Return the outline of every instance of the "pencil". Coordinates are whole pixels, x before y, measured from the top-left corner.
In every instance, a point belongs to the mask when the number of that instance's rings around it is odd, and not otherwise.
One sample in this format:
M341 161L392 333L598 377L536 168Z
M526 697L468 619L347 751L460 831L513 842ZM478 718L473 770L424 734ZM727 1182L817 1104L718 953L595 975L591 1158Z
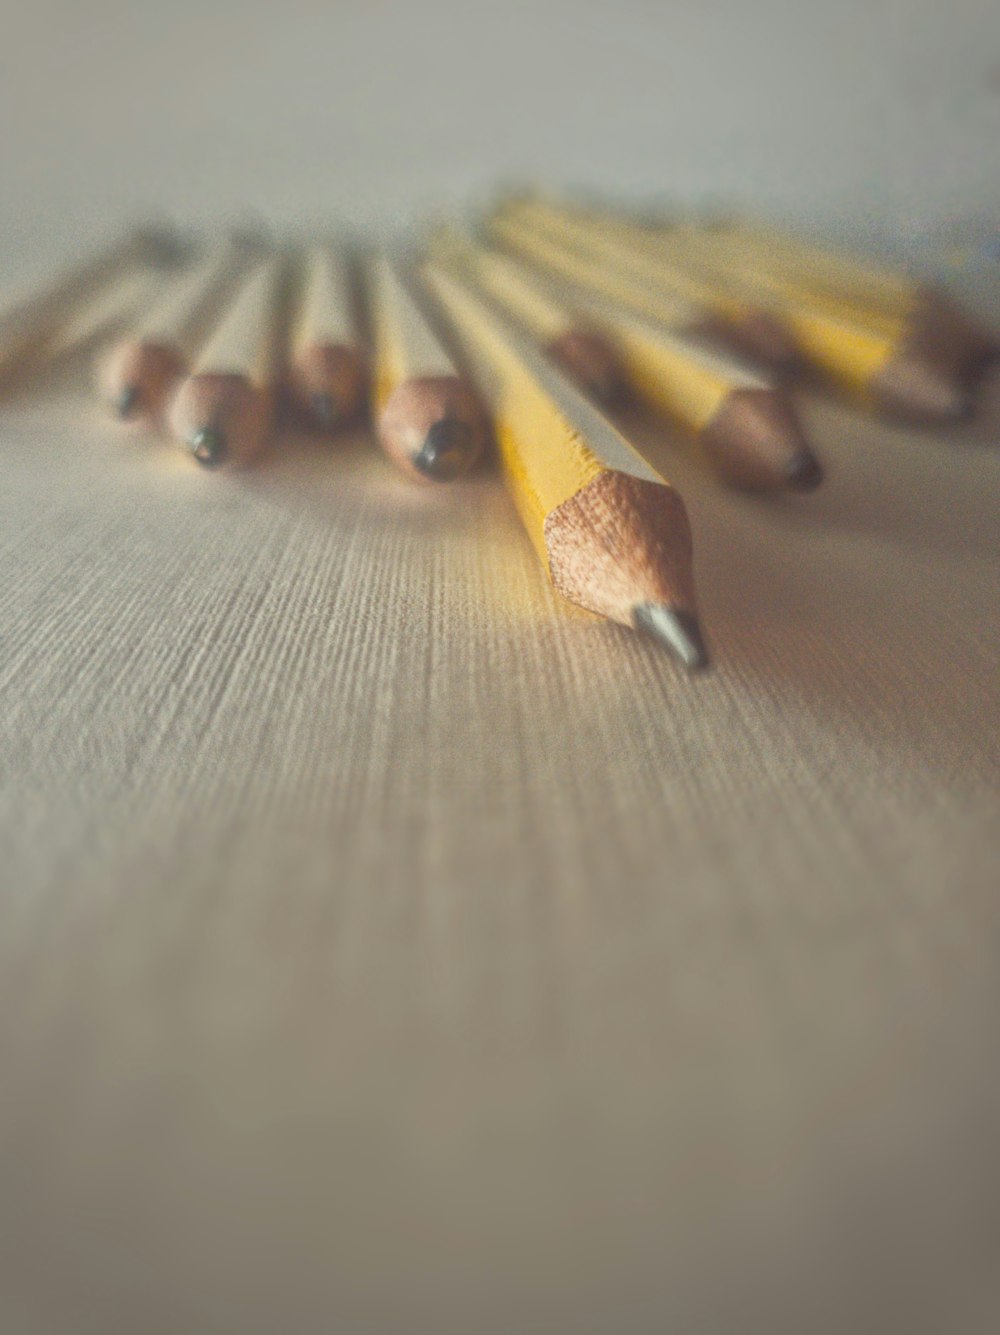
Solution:
M685 302L699 332L726 339L739 349L783 371L795 365L799 357L794 337L780 317L762 303L747 299L706 275L681 268L659 252L655 240L650 246L628 245L634 234L652 240L637 223L634 227L616 215L598 214L534 197L507 201L494 215L493 228L514 227L521 249L544 241L596 266L611 267L650 290L650 300L659 297Z
M906 323L908 340L931 358L940 357L944 363L973 375L1000 352L998 338L983 328L956 303L932 285L779 230L729 219L713 226L709 233L715 243L742 255L752 262L813 292L845 302L856 312L869 312L898 317Z
M836 291L813 287L801 277L789 277L721 244L715 231L700 232L687 228L674 230L663 240L679 263L696 265L700 271L713 270L721 281L775 309L793 333L804 359L869 407L917 422L948 421L966 416L971 407L968 377L955 347L948 348L943 322L922 318L917 326L903 310L867 305ZM655 239L645 238L643 245L656 244Z
M159 263L165 261L171 252L172 242L169 236L144 228L136 228L78 260L59 266L40 281L27 283L0 304L0 380L7 378L38 351L55 331L61 319L71 319L75 309L117 278L143 262Z
M495 235L574 284L574 298L611 342L628 377L642 398L692 432L720 476L733 486L757 490L788 488L805 491L817 488L823 477L821 465L807 442L789 399L764 371L710 343L691 309L672 295L663 296L626 269L594 261L505 219L490 224Z
M493 415L504 475L515 505L556 590L572 603L618 623L649 633L691 670L706 666L707 654L696 615L690 526L681 496L641 459L596 407L527 339L461 282L434 264L422 273L468 356Z
M152 268L128 269L117 281L111 281L76 303L66 319L57 324L54 331L40 347L40 360L43 364L73 355L113 337L142 311L150 300L154 300L163 283L163 276Z
M640 398L691 433L703 455L724 482L741 490L764 491L783 489L813 491L823 480L823 468L807 441L792 403L784 392L753 365L704 338L679 334L643 317L608 306L606 302L581 296L580 302L608 337Z
M477 395L435 333L396 264L384 255L375 257L368 275L374 349L374 404L378 437L388 457L413 477L440 482L453 480L468 471L482 452L486 422Z
M805 360L826 375L829 380L870 408L916 422L936 423L964 419L971 411L971 395L960 366L935 352L934 343L926 338L914 339L907 321L899 316L853 308L837 299L812 292L757 268L728 269L729 281L745 290L751 287L772 301L794 333Z
M170 393L184 375L199 337L211 315L236 281L246 253L244 246L228 240L212 247L200 261L175 277L148 311L136 320L127 334L97 363L96 378L100 395L120 419L159 423Z
M168 409L168 423L175 438L186 446L201 465L211 466L230 461L241 465L253 461L266 446L272 429L278 376L279 335L284 264L274 257L257 265L238 287L236 293L195 357Z
M900 319L867 319L856 311L828 309L821 302L757 267L724 263L713 253L710 233L695 234L675 227L660 233L620 219L607 220L603 215L572 215L572 225L578 234L591 237L596 253L640 257L710 284L745 306L768 314L786 330L800 357L866 406L918 422L948 421L968 415L969 394L957 375L913 345ZM562 216L556 206L547 206L546 216Z
M431 253L441 263L454 264L507 310L532 336L549 356L576 383L599 402L614 405L625 397L626 381L616 357L605 337L575 309L548 290L538 275L511 257L483 244L452 226L437 229L432 239Z
M365 368L353 312L350 271L345 253L331 246L318 244L308 250L303 261L297 317L293 326L288 377L290 394L301 411L326 430L333 430L354 418L360 410L364 390Z

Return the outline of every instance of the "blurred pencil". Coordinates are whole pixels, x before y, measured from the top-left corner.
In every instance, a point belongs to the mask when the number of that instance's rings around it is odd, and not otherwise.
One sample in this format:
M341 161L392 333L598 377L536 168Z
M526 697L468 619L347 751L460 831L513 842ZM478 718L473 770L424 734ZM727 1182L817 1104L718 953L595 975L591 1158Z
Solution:
M275 257L257 265L240 285L212 332L196 355L169 408L168 419L173 436L187 447L199 463L208 467L225 462L250 463L267 445L273 425L276 390L278 382L283 262Z
M575 285L572 297L610 340L631 383L645 400L693 433L720 476L732 485L750 489L814 489L822 479L822 469L803 433L788 397L762 370L714 345L696 331L701 327L690 308L671 293L663 296L623 267L590 259L505 218L490 225L496 236Z
M249 252L243 245L228 239L210 249L202 259L170 281L155 303L137 318L128 333L97 363L96 378L101 397L121 419L141 420L153 424L160 422L169 394L184 375L201 333L232 287Z
M919 330L902 311L867 305L837 292L811 286L805 279L788 277L720 243L716 230L675 229L658 244L668 248L675 262L711 273L734 290L773 307L792 332L804 359L836 384L874 409L915 421L936 422L964 418L972 407L967 376L956 348L946 346L942 324L925 323ZM643 238L642 245L658 245L655 239Z
M633 227L616 215L600 214L536 197L510 199L498 209L490 223L496 234L504 228L515 228L521 249L544 243L558 246L566 253L605 267L611 266L649 290L651 301L661 297L688 307L687 322L695 324L698 332L728 340L741 350L780 370L793 366L799 357L794 338L782 320L762 303L744 298L706 275L681 268L659 253L655 241L636 223ZM627 244L634 233L653 243L645 249ZM651 309L640 312L658 318Z
M564 211L575 236L589 237L593 253L600 256L625 256L641 264L650 278L665 268L710 285L748 308L765 313L785 329L802 359L868 406L920 422L948 421L965 416L969 409L969 394L956 372L911 343L904 322L866 319L863 314L825 309L821 301L756 267L725 262L713 248L712 233L695 234L691 229L671 228L660 233L611 215L577 212L566 206L532 204L530 208L555 224Z
M309 249L304 258L298 314L293 327L288 378L290 392L297 406L320 427L331 430L353 419L359 412L364 392L365 368L353 312L349 265L345 253L331 246L319 245Z
M467 354L493 414L505 479L520 515L555 588L571 602L614 621L650 633L690 670L706 666L707 655L696 616L690 528L682 498L656 475L581 392L553 366L531 342L458 279L434 264L424 267L423 276Z
M537 274L507 255L477 242L475 237L450 226L438 228L431 240L431 254L441 263L455 265L498 302L532 335L546 353L583 390L601 403L613 405L625 396L626 381L615 355L605 337L575 309L548 290Z
M65 320L58 323L53 333L42 345L39 358L43 364L74 355L112 338L137 317L162 288L164 276L154 268L127 269L123 276L100 287L89 296L78 302Z
M930 358L941 358L945 365L973 375L1000 352L1000 341L938 289L909 276L776 229L734 219L722 220L707 230L714 244L811 292L845 304L854 312L900 318L906 324L908 341Z
M610 340L638 395L655 411L661 412L691 433L708 463L727 484L745 490L814 490L823 480L822 466L807 441L789 397L756 367L705 339L678 334L642 317L609 306L598 298L580 296L579 301Z
M467 472L481 453L486 425L478 397L429 323L412 290L393 261L381 254L372 261L369 272L369 295L374 348L374 404L378 436L388 456L405 471L424 480L450 481Z
M56 267L39 281L28 282L0 301L0 382L18 369L53 335L60 321L73 318L74 310L142 262L161 262L171 253L172 241L167 235L143 228L136 228L80 259Z

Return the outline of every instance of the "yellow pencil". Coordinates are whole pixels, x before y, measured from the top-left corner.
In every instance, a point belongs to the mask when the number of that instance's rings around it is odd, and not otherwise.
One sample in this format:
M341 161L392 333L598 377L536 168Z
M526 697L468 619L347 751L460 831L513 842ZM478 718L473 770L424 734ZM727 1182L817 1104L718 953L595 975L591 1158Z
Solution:
M431 254L440 262L458 266L461 272L503 306L532 336L555 363L586 392L600 402L613 405L624 397L626 386L625 377L608 342L593 325L541 281L538 275L501 252L480 243L475 236L454 226L436 228L430 243Z
M730 484L749 489L814 489L822 479L822 469L805 438L788 398L763 371L715 346L697 331L700 327L692 308L672 293L663 295L624 266L596 261L506 218L490 224L498 238L575 285L571 296L611 341L632 384L649 403L692 432L721 476Z
M234 285L251 251L246 245L231 237L210 247L204 255L167 284L156 302L139 314L124 338L101 358L95 369L99 394L120 419L159 424L169 396L186 371L205 329Z
M721 261L765 273L786 283L811 300L846 318L892 332L920 359L940 366L946 374L964 376L971 381L1000 350L1000 342L940 290L930 285L775 230L730 222L697 231ZM683 238L688 238L695 229L683 228Z
M271 434L279 376L280 334L284 263L273 257L254 268L240 285L202 347L198 351L169 408L168 419L174 437L188 448L196 461L206 467L226 462L249 463L263 451Z
M298 407L324 429L331 430L348 422L359 413L364 393L365 366L354 316L349 262L344 251L329 245L316 245L307 250L303 263L297 316L293 324L289 364L289 388Z
M556 589L571 602L607 618L653 635L690 670L706 665L707 656L696 617L690 529L683 501L636 453L589 400L557 370L531 342L461 281L434 264L423 267L425 280L468 357L493 416L504 475L519 514Z
M946 421L967 415L970 397L957 376L910 342L905 324L899 319L873 321L856 312L833 310L783 280L751 266L736 267L719 259L709 233L674 227L659 233L620 218L565 209L574 236L589 237L593 255L638 258L708 283L743 305L769 314L789 332L802 358L864 404L917 421ZM556 205L530 205L554 229L565 210Z
M664 297L687 307L686 322L693 322L699 332L728 339L742 350L781 370L794 365L798 355L794 338L780 317L762 303L747 299L707 275L682 268L660 253L657 241L638 224L631 225L617 215L599 214L534 197L510 200L494 214L490 227L498 236L502 227L516 227L522 246L544 240L597 264L616 268L649 290L652 297ZM652 241L649 247L627 244L635 236ZM659 319L650 308L641 312Z
M369 299L373 340L373 399L378 437L388 457L412 477L440 482L453 480L469 470L480 455L485 437L485 420L478 397L429 322L412 289L396 263L381 253L369 265Z

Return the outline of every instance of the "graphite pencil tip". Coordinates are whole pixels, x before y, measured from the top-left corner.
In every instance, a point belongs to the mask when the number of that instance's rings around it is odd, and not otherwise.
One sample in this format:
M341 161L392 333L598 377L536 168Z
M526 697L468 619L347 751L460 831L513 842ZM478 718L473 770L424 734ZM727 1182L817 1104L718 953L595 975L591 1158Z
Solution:
M793 489L799 491L811 491L816 489L822 481L824 476L823 469L816 457L808 450L802 450L790 460L787 470L787 478L789 486Z
M667 647L687 670L696 671L706 668L709 662L709 655L696 618L692 613L661 604L643 603L633 607L633 622L636 628L651 636Z
M318 422L323 426L329 428L336 422L337 410L333 395L327 392L320 392L312 395L310 400L313 414Z
M456 419L445 417L434 423L428 431L420 450L413 460L414 466L427 477L436 481L449 481L455 479L467 470L475 457L476 443L474 433L467 424Z
M226 456L227 446L225 435L219 428L212 426L205 426L193 433L189 439L189 446L192 454L199 463L207 467L213 466L222 462Z
M114 403L115 412L120 419L126 420L132 416L139 403L140 393L138 386L134 384L128 384L121 390Z

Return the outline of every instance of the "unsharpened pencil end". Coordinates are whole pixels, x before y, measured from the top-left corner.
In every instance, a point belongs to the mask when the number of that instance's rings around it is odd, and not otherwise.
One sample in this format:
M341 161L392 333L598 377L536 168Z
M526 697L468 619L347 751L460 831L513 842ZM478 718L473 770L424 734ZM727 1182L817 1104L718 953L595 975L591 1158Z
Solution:
M824 476L822 467L811 451L804 450L792 457L787 470L787 478L789 486L793 489L799 491L811 491L816 489L822 481Z
M633 607L633 623L637 629L651 636L668 648L688 671L704 670L709 664L709 655L696 618L692 613L661 604L643 603Z
M452 481L468 470L474 460L477 450L475 435L466 423L447 417L434 423L428 431L420 450L413 460L414 466L427 477L435 481Z
M219 464L224 460L227 450L225 435L221 430L215 427L203 427L194 433L189 440L189 447L194 458L204 466L209 467Z
M114 409L119 419L126 420L132 417L139 403L140 393L138 386L130 384L123 388L114 403Z

